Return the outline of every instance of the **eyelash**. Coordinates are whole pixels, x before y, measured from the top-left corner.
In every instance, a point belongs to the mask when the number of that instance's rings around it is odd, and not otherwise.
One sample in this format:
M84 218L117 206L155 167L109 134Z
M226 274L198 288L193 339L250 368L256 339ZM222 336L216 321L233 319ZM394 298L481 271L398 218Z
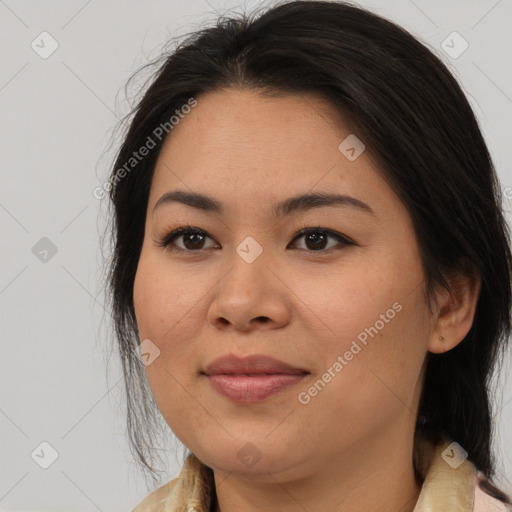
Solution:
M355 245L355 243L346 237L331 230L318 226L316 227L306 227L302 229L296 234L292 240L292 242L305 235L312 233L320 233L325 234L337 240L341 246L336 246L325 249L314 250L300 249L299 250L315 254L316 253L329 253L334 250L340 250L347 246ZM211 238L204 230L187 225L186 226L182 226L170 232L165 234L157 240L157 245L168 249L169 247L175 239L188 234L199 234ZM205 250L204 249L192 250L183 249L175 245L170 250L191 253L199 253Z

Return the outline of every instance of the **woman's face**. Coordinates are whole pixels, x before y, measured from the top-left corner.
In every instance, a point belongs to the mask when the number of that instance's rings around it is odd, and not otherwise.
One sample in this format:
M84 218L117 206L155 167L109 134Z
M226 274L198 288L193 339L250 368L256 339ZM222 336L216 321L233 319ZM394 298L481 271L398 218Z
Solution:
M269 473L300 477L338 461L350 461L375 448L378 438L397 444L414 431L415 412L421 386L422 365L433 330L423 298L424 278L413 226L408 211L372 163L348 125L332 117L333 107L315 96L295 95L267 98L256 93L228 90L206 94L172 130L160 153L151 188L142 250L134 284L134 304L141 339L148 354L146 373L158 407L176 436L202 461L214 469L262 477ZM218 357L230 354L242 357L255 354L270 356L306 372L294 377L281 375L272 381L289 383L270 394L244 394L228 397L212 386L217 379L204 374L208 365ZM176 190L210 196L220 207L216 212L170 200L155 204L165 194ZM297 196L320 193L344 195L366 204L367 208L351 200L328 204L308 200L291 202L276 215L274 206ZM171 231L186 224L203 231L204 235L182 234L163 247L158 243ZM223 378L244 390L244 382L256 376L232 377ZM347 245L335 237L336 233L350 241ZM305 227L311 232L297 235Z

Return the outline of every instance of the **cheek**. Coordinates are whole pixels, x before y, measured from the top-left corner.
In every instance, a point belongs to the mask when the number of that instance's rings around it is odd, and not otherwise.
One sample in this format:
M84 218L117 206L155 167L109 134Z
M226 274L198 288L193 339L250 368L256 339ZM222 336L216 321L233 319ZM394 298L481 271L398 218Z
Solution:
M204 294L194 281L184 278L184 273L175 271L159 257L141 257L134 282L134 305L138 326L142 339L149 338L158 345L166 343L176 337L177 333L185 332L187 324L190 328L191 321L197 313L201 306L200 299Z
M144 253L143 251L138 265L134 281L133 294L134 309L138 328L140 333L141 340L149 337L147 330L149 326L154 322L152 316L154 310L150 302L154 302L155 294L158 289L158 283L154 274L151 270L151 267L145 263Z
M327 432L335 425L344 431L343 438L348 440L366 436L370 432L376 433L401 418L405 418L412 421L412 413L419 390L421 367L425 354L420 342L411 335L415 331L407 314L412 311L404 304L402 309L382 329L380 322L374 329L363 330L365 343L361 342L357 336L340 339L337 347L329 347L325 365L309 389L300 389L308 394L301 397L304 401L309 400L304 412L305 418L315 418L316 428L319 432ZM333 432L334 439L338 439L340 432Z
M358 269L351 267L350 271L345 267L329 269L328 273L302 274L301 279L294 282L293 293L298 299L296 305L300 310L302 318L307 320L307 327L311 330L308 342L316 344L318 349L324 352L334 350L343 352L358 335L365 338L365 331L379 321L379 327L387 329L388 323L381 325L380 315L388 313L386 319L396 317L396 311L393 306L402 293L393 283L389 269L384 266L378 267L365 264Z
M197 350L193 341L187 341L193 335L190 330L194 330L192 319L194 313L193 304L197 304L197 298L191 294L183 294L184 279L173 275L153 258L141 258L134 281L134 306L141 341L149 338L158 348L160 354L148 365L144 367L148 383L158 408L173 431L184 438L183 430L192 423L198 425L205 420L191 402L190 392L193 388L193 374L190 370L197 364L193 357Z
M156 400L159 405L167 401L169 397L180 396L183 385L186 389L190 384L188 381L194 374L191 370L197 366L199 331L203 324L197 318L204 314L204 304L201 299L209 288L204 280L187 279L186 272L173 271L166 262L157 256L141 257L134 282L134 307L141 341L148 339L158 347L159 355L150 365L145 366L146 374Z
M321 412L322 404L330 408L335 403L333 413L345 417L347 413L356 416L362 414L361 422L369 411L380 411L384 414L404 406L402 402L411 404L423 360L426 353L426 337L429 328L425 320L426 306L423 301L420 270L404 275L401 271L404 263L390 257L390 262L365 266L350 272L341 272L328 281L324 279L317 280L323 287L302 279L296 294L302 298L312 319L310 338L323 362L318 377L330 382L324 386L321 381L317 385L319 398L313 400ZM319 331L325 335L317 337Z

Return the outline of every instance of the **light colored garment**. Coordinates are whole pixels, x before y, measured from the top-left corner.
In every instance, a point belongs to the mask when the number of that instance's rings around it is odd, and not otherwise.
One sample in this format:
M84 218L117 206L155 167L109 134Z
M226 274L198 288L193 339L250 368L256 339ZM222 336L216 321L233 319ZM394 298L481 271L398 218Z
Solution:
M478 484L484 477L469 460L448 463L447 453L452 454L449 440L438 444L424 439L418 439L415 444L414 463L423 480L421 491L413 512L510 512L512 509L483 491ZM178 477L158 488L144 499L132 512L209 512L212 504L212 492L214 484L212 470L200 462L194 455L190 454L187 458Z

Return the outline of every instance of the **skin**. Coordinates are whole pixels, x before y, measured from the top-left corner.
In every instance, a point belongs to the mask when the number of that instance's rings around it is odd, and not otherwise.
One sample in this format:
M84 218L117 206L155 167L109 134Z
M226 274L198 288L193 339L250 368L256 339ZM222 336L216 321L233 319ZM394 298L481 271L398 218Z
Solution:
M409 213L374 165L368 148L352 162L337 147L353 131L325 100L315 96L291 94L269 97L243 90L222 89L197 98L198 105L174 127L159 156L150 192L143 245L134 285L134 303L141 340L149 338L161 353L145 370L159 410L174 433L200 460L214 470L218 512L269 510L292 511L413 511L422 484L414 478L412 459L414 429L427 351L439 353L457 346L471 328L479 289L479 281L453 280L452 294L439 290L439 307L430 318L423 294L425 283L417 241ZM301 382L255 404L237 403L217 393L200 372L217 357L228 353L269 355L310 372ZM299 194L319 191L349 195L367 203L376 215L349 207L327 206L276 219L270 214L273 203ZM373 325L397 302L403 308L381 328L324 388L305 405L298 401L298 394L309 389L365 329ZM224 214L208 213L180 203L166 203L153 212L154 205L164 193L178 189L211 195L225 206ZM348 237L355 244L344 246L330 236L318 247L297 234L300 229L320 227ZM166 248L158 245L159 238L186 223L206 231L207 237L194 242L180 235ZM248 264L235 250L248 235L254 238L264 251L254 262ZM245 465L237 453L249 441L261 458L253 466Z

